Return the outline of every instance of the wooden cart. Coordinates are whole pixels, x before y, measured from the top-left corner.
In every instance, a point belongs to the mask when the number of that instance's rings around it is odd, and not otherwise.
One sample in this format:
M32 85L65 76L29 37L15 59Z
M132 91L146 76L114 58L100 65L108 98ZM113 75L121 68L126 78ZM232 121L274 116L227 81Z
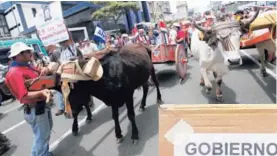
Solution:
M187 64L186 60L185 49L183 45L179 44L178 45L176 44L172 45L163 43L157 46L152 46L152 62L155 64L173 64L175 63L178 76L183 80L184 80L186 76Z

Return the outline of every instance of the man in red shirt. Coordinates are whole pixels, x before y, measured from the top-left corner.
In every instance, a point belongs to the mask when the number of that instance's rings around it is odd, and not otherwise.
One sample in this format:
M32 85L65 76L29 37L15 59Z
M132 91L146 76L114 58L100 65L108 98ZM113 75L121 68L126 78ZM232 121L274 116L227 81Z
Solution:
M177 44L182 44L184 48L186 57L185 60L186 62L188 57L187 51L187 48L185 40L186 36L185 32L181 29L181 27L179 23L174 23L173 26L177 32L176 41Z
M6 76L6 80L5 81L11 92L16 98L20 103L24 104L24 117L26 121L31 127L33 131L35 137L33 143L32 151L31 156L53 156L49 151L49 143L51 131L53 124L50 108L46 106L46 99L49 94L49 90L45 89L40 91L28 91L24 84L25 80L37 78L40 75L45 75L50 71L46 68L37 69L31 65L33 49L29 47L25 44L21 42L15 42L11 47L9 58L12 58L13 61L11 62L9 70Z

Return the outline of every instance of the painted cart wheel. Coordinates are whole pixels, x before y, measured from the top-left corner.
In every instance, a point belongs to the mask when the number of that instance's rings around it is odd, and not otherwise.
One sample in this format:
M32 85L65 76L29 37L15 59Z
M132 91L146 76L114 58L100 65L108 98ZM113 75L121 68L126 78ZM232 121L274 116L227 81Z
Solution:
M176 70L178 74L179 77L184 80L186 76L187 66L186 56L184 47L182 46L184 45L180 45L178 44L176 48L175 54L175 58Z

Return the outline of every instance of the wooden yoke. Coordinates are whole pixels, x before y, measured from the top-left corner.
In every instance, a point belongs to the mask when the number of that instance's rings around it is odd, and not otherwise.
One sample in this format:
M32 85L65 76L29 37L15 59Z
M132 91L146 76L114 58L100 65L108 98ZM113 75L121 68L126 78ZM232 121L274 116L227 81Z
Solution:
M65 109L65 113L68 118L72 118L73 116L72 117L72 112L71 107L69 102L68 97L70 93L69 81L67 80L62 80L62 91L64 98Z

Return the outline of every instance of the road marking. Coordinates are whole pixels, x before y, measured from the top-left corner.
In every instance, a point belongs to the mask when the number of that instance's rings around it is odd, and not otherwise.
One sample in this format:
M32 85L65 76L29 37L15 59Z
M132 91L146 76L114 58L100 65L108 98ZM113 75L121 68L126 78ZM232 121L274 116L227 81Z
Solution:
M12 111L21 107L22 105L21 104L8 110L3 113L4 114L6 114Z
M6 134L19 127L25 123L27 122L24 120L15 125L7 129L0 133ZM104 106L106 105L103 103L99 106L91 113L96 114L101 110L98 109L100 109ZM84 120L80 120L84 122L86 118L82 119ZM80 122L79 125L84 124ZM17 108L13 108L11 109L15 109Z
M72 133L72 130L70 129L65 133L63 135L50 145L50 151L52 151L57 147L60 142ZM92 113L92 115L95 115L99 112L104 108L107 106L103 103L95 109ZM86 116L85 118L78 122L79 128L83 126L84 124L85 126Z
M4 134L6 134L11 131L24 124L25 123L27 122L24 120L15 125L2 132Z
M245 52L241 50L239 51L242 53L250 59L260 67L261 67L260 63L254 58L252 56ZM266 69L267 73L269 74L276 79L276 74L271 70L267 68Z

